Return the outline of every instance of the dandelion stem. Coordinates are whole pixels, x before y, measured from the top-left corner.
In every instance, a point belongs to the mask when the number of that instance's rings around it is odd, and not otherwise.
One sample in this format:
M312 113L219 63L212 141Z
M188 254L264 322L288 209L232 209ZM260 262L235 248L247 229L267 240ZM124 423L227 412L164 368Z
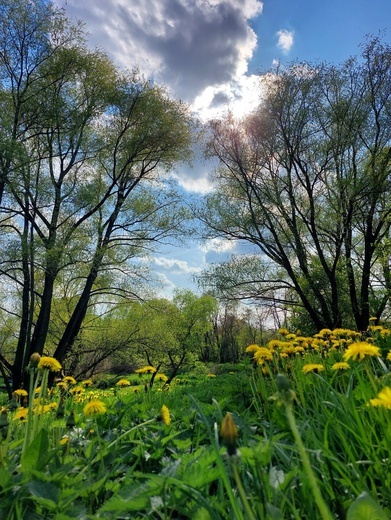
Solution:
M291 403L286 403L285 406L287 418L297 446L302 460L303 466L309 480L309 482L315 501L320 513L322 520L334 520L322 496L314 474L306 451L299 432L293 412L292 405Z
M248 501L240 476L238 471L236 462L233 457L231 457L232 465L233 472L238 491L242 501L245 510L247 515L248 520L256 520L256 519Z

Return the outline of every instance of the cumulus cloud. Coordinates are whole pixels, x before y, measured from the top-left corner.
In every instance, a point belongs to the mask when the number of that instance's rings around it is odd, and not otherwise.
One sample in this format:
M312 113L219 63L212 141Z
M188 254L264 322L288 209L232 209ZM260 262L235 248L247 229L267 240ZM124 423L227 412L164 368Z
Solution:
M262 4L261 0L145 0L141 2L136 0L71 0L56 0L58 5L64 6L68 15L84 21L86 30L90 35L89 41L108 52L119 65L129 68L139 67L141 73L156 80L160 84L165 84L176 96L191 102L209 86L223 85L236 80L247 71L247 65L257 44L257 38L249 23L251 19L262 13Z
M294 41L294 31L291 31L284 29L277 31L278 41L277 46L286 54L289 52L293 45Z
M192 274L198 273L203 269L200 267L193 267L189 265L187 261L175 259L176 258L155 257L153 260L154 264L158 267L171 272L175 272L177 274L181 273Z

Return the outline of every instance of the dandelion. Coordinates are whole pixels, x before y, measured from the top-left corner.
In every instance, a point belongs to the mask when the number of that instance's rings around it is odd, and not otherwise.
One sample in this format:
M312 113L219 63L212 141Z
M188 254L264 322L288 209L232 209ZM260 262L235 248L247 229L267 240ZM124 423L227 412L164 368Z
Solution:
M360 342L355 342L350 345L345 352L343 356L344 360L347 361L351 358L355 361L358 357L361 362L366 356L380 356L380 348L373 345L367 342L362 341Z
M150 373L155 373L156 371L156 369L154 367L150 366L146 366L139 369L135 370L135 373L141 374Z
M260 347L254 354L254 359L257 361L266 359L267 360L271 360L273 359L273 355L270 350L264 347Z
M168 377L164 374L160 373L158 373L155 378L155 380L159 381L159 380L164 382L168 381Z
M216 375L212 373L210 373L209 372L208 377L212 378L216 377Z
M83 381L80 384L84 387L89 387L94 385L92 384L94 384L92 379L87 379Z
M290 333L289 332L286 328L280 328L278 331L279 334L285 336L286 336Z
M52 372L60 372L62 368L61 364L54 358L52 357L46 356L42 356L39 361L38 364L38 368L41 369L47 369Z
M71 385L75 385L77 382L75 378L71 376L65 376L63 379L64 382Z
M370 404L373 406L380 406L385 407L389 409L391 409L391 388L387 386L386 386L379 392L377 398L373 399L370 400Z
M36 368L37 367L39 362L41 358L41 356L39 353L35 352L30 357L30 365L32 368Z
M28 413L28 408L24 408L22 407L17 410L13 418L13 420L18 420L25 421L27 417Z
M24 389L18 389L14 391L13 394L14 397L26 397L28 396L28 392Z
M318 373L324 370L324 366L321 364L307 364L303 366L302 371L302 372L306 374L312 372Z
M94 399L89 402L88 402L84 408L83 412L86 417L90 417L101 414L105 413L107 409L105 404L101 401L97 399Z
M231 413L227 412L222 422L221 427L221 437L223 441L227 448L228 454L232 456L236 454L236 440L238 436L238 431Z
M386 359L389 361L391 361L391 350L387 355Z
M165 405L163 405L160 412L160 420L164 422L167 426L169 425L171 421L170 412L167 406Z
M59 381L56 385L56 387L61 389L63 390L67 390L68 388L68 384L64 381Z
M337 362L333 364L331 368L333 371L344 370L346 370L350 368L350 366L348 363L344 362Z
M248 352L252 353L256 351L260 348L259 345L255 344L252 344L247 347L246 346L245 352Z
M124 379L120 379L116 384L116 386L121 387L123 387L130 386L130 382L128 380Z

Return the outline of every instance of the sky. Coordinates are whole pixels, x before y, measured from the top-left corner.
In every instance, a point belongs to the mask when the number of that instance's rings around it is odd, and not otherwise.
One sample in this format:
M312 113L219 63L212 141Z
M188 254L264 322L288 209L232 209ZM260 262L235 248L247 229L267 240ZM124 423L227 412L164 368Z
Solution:
M124 0L54 0L54 4L64 8L70 18L84 21L90 47L98 47L107 53L120 68L138 68L141 74L158 84L165 86L173 97L186 101L197 116L205 123L212 117L217 117L229 109L238 116L248 113L259 103L261 75L277 66L284 67L295 61L340 63L360 52L359 46L367 36L381 36L383 41L391 44L391 0ZM235 252L235 243L214 240L206 243L189 242L186 246L162 249L153 259L153 268L160 278L164 296L170 297L175 287L197 290L192 278L211 262L216 262ZM213 170L212 164L197 160L193 168L183 168L174 173L184 193L190 196L206 193L210 188L210 177Z

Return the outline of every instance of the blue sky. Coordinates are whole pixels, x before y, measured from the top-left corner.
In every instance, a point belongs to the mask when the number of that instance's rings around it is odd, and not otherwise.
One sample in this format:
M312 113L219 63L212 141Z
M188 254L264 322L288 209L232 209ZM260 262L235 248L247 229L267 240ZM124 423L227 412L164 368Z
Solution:
M278 65L285 67L295 60L316 63L322 61L340 63L352 55L359 55L359 46L367 35L377 36L381 34L384 42L391 43L391 0L112 0L55 0L55 4L64 8L69 17L83 20L91 47L99 47L108 53L119 67L138 67L140 72L157 83L166 86L172 95L189 103L195 114L204 122L226 111L228 107L239 117L255 107L259 98L259 75ZM196 289L191 279L210 262L222 259L235 252L235 243L211 241L205 244L190 242L184 247L166 248L153 257L152 264L162 283L164 295L170 296L175 286ZM209 191L213 165L197 160L192 168L180 168L174 174L184 193L195 197Z

